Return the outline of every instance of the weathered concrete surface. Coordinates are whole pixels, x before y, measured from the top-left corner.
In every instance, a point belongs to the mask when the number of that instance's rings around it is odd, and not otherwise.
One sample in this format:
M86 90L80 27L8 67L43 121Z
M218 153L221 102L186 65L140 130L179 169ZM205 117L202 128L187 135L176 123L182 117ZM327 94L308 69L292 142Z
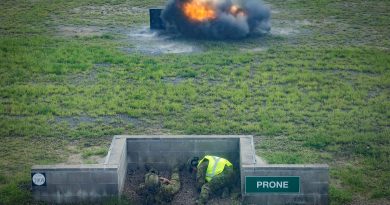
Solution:
M204 136L133 136L127 137L128 169L142 169L146 164L159 169L169 169L176 165L184 164L189 159L195 156L201 157L207 154L220 156L228 159L237 166L239 165L239 137L235 136L220 136L216 135Z
M34 173L44 173L46 176L46 186L33 186L33 197L37 200L59 203L65 203L83 201L94 201L98 200L102 197L114 196L118 195L118 182L117 165L63 165L59 166L53 165L40 165L38 166L33 166L31 172Z
M242 190L244 202L251 204L251 203L258 204L270 204L274 205L281 204L279 205L290 204L320 204L318 205L328 204L329 173L329 169L327 165L256 165L252 166L248 165L244 165L241 169L241 176L242 182L245 182L245 176L296 176L300 177L300 193L270 193L248 194L243 190ZM246 185L242 183L242 189Z
M110 147L105 161L103 165L112 165L117 166L118 182L118 193L122 193L125 180L127 171L127 153L126 138L115 136L114 136Z
M151 165L159 169L166 169L175 165L185 163L190 157L197 156L201 157L206 154L212 154L225 157L234 162L238 165L239 158L238 143L239 137L235 136L130 136L125 135L121 136L114 136L105 161L103 164L82 165L37 165L32 167L31 173L44 173L46 177L46 184L43 186L32 186L33 195L36 200L59 203L70 203L86 201L96 201L102 198L116 196L120 195L122 192L128 168L135 169L142 168L147 164Z
M86 201L93 202L98 201L106 197L114 197L120 195L123 189L127 168L126 139L118 138L114 137L104 164L100 164L76 165L36 165L31 168L31 173L44 173L46 177L46 184L41 186L32 186L32 193L35 200L44 201L52 203L74 203Z
M241 186L242 200L244 204L282 205L289 204L321 205L325 205L329 204L329 198L328 194L329 184L329 169L328 165L320 164L293 165L283 164L266 164L266 162L258 156L256 156L252 137L240 137L240 162ZM274 176L287 177L296 176L300 178L300 191L297 193L245 193L245 176L269 176L276 177Z
M196 156L201 157L206 154L222 156L230 160L240 170L242 198L243 204L308 204L328 205L329 169L327 165L269 165L256 154L252 136L228 135L182 135L174 136L156 135L136 136L120 135L114 137L104 164L86 165L38 165L32 167L31 173L44 173L46 177L46 186L33 186L32 191L35 199L49 202L64 203L87 201L97 201L104 197L117 196L121 194L128 169L141 169L146 165L150 165L159 169L166 169L176 165L184 163L191 157ZM300 189L298 193L245 193L245 176L300 176Z

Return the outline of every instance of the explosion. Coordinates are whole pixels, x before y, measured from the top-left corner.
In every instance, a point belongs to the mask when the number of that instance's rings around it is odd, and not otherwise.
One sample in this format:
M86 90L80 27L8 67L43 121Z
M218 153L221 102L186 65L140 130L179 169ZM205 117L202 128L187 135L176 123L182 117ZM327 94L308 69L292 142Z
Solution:
M269 9L262 4L260 0L235 0L234 3L230 0L170 0L168 3L161 16L167 28L171 30L176 30L187 36L200 38L227 39L242 38L247 36L251 33L260 29L261 30L269 31L270 29L269 23L270 13Z
M229 10L229 12L235 16L239 15L243 16L246 15L244 11L242 10L244 9L242 9L236 5L232 5Z
M204 21L214 19L216 18L216 14L214 8L207 2L200 0L192 0L192 1L184 3L183 6L183 11L186 16L190 19L194 21Z

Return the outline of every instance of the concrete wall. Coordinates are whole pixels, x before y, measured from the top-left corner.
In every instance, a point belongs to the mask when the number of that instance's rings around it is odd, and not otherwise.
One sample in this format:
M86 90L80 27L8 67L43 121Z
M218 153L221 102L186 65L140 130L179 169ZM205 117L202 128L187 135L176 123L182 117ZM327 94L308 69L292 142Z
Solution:
M128 168L133 169L143 168L147 164L158 169L168 169L178 164L182 164L186 163L188 159L195 156L202 157L206 154L220 156L226 158L238 167L239 163L239 138L236 136L222 136L212 135L210 136L134 136L127 138Z
M201 157L205 154L212 154L222 156L232 161L238 168L239 156L239 138L236 136L138 136L125 136L114 136L105 161L103 164L84 165L37 165L32 167L31 173L44 173L46 176L46 184L42 186L32 186L32 192L35 199L41 201L60 203L69 203L87 201L97 201L104 197L118 196L122 193L128 168L134 169L143 168L145 164L149 164L158 169L168 169L176 165L185 163L190 157L197 156Z
M127 144L126 138L118 136L114 136L110 147L105 161L104 165L113 165L117 166L118 182L118 193L122 193L124 185L127 172L127 149L126 142Z
M316 204L323 205L328 204L328 190L329 182L328 167L324 165L265 165L261 166L243 166L241 173L243 182L245 182L245 176L296 176L300 177L300 193L266 193L246 194L244 190L243 194L244 202L250 204L263 204L265 205L270 204L274 205L297 204L308 204L312 205Z
M328 165L313 165L309 164L303 165L289 165L285 164L273 165L267 164L256 156L252 137L242 137L240 140L240 155L241 189L243 204L281 205L291 204L320 205L325 205L329 204L329 198L328 194L329 184L329 169ZM245 176L270 176L274 177L277 176L286 177L297 176L300 180L300 189L298 193L245 193Z
M114 196L118 195L118 181L117 166L103 165L105 166L97 165L63 165L59 166L53 165L40 165L36 166L33 166L31 172L34 173L44 173L46 176L46 186L32 186L33 196L36 200L59 203L66 203L84 201L94 201L98 200L102 197Z
M120 195L122 192L127 171L127 163L126 138L114 137L104 164L76 165L37 165L32 167L31 173L44 173L46 176L46 184L42 186L32 186L32 192L34 199L41 201L60 203L73 203L85 201L97 201L105 197L112 197Z
M130 136L124 135L114 137L104 164L86 165L38 165L32 167L31 173L44 173L46 177L46 184L42 186L32 186L32 192L35 199L49 202L62 203L99 200L103 197L119 196L122 192L128 169L142 169L146 163L158 169L168 169L178 164L186 163L189 158L195 156L201 157L206 154L222 156L230 160L235 166L240 168L242 200L243 204L283 205L288 204L313 204L328 205L329 169L327 165L269 165L256 155L252 136L201 135L193 136L189 135L183 136L160 136L156 135L140 136ZM299 176L300 190L296 193L245 193L245 176Z

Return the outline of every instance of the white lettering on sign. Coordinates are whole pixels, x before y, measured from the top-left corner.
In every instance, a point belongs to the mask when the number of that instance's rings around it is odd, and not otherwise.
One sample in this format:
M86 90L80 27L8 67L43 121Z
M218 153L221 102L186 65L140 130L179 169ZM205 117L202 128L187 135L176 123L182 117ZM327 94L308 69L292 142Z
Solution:
M287 189L288 187L288 181L257 181L257 188L283 188Z

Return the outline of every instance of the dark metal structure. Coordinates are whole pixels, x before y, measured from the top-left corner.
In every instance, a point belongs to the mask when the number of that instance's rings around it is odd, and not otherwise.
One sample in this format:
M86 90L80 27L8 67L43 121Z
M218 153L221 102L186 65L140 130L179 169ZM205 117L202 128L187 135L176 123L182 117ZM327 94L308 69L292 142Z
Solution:
M165 29L165 25L161 17L161 12L162 14L163 9L159 8L151 8L150 10L149 8L150 22L150 29L154 29L161 30Z

